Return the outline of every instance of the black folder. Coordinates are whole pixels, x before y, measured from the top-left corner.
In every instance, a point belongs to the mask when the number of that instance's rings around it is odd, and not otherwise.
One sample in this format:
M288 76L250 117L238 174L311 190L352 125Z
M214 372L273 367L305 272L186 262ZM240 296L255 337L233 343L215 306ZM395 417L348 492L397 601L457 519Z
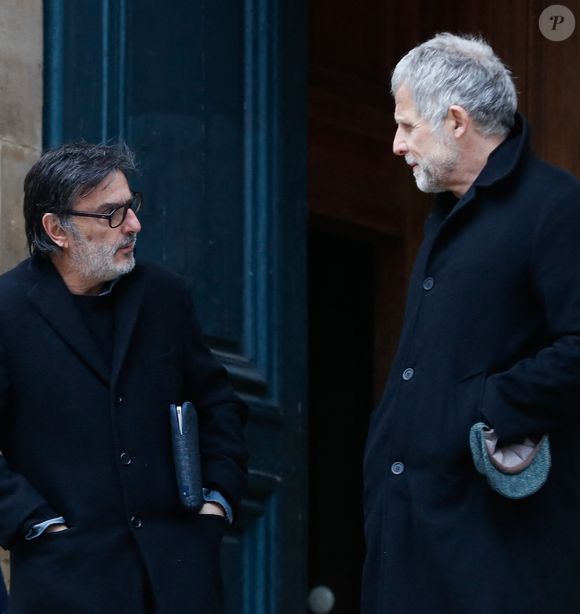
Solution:
M170 404L170 414L173 452L179 496L182 503L189 510L198 511L204 503L202 488L201 463L200 459L197 412L191 402L186 401L182 405Z

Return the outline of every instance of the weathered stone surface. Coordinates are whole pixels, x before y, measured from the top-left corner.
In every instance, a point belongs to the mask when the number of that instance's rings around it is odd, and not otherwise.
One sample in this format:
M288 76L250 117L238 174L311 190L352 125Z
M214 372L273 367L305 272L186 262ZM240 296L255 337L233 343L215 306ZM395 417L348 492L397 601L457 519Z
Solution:
M38 152L28 148L24 148L0 141L0 272L4 272L22 260L27 254L22 205L23 199L22 188L24 176L38 157Z
M42 126L42 74L43 40L42 17L42 0L3 0L0 4L0 101L0 136L14 143L32 145L41 142Z
M42 107L43 85L42 81L43 43L42 0L1 0L0 7L0 272L7 270L26 255L26 245L22 215L22 181L27 170L36 159L41 148L42 134ZM9 554L0 548L0 566L7 582L9 582Z

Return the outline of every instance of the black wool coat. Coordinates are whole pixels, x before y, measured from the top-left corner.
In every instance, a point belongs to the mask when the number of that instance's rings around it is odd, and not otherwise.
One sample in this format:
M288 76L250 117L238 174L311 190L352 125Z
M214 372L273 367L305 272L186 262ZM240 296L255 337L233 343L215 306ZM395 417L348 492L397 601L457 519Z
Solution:
M3 577L0 572L0 614L5 614L7 610L7 597L6 590Z
M168 404L191 400L198 409L204 486L219 490L235 508L245 487L246 451L242 430L247 409L232 390L225 373L204 344L185 280L153 264L138 264L131 273L122 277L113 288L115 316L113 361L107 365L63 281L50 262L31 259L0 277L0 450L0 543L12 551L10 614L142 614L144 610L144 578L149 576L159 614L221 611L219 552L226 521L222 517L191 514L180 505L173 465ZM27 540L23 536L31 523L62 515L70 529Z
M367 552L363 581L362 614L546 614L577 614L580 610L580 182L572 176L539 160L529 150L526 122L518 114L515 129L493 153L472 187L458 202L448 193L437 196L413 271L400 344L382 401L372 414L364 462L365 484L364 499ZM552 440L552 469L547 483L537 494L522 500L507 500L492 490L473 465L468 444L469 428L480 420L494 427L504 442L549 432Z

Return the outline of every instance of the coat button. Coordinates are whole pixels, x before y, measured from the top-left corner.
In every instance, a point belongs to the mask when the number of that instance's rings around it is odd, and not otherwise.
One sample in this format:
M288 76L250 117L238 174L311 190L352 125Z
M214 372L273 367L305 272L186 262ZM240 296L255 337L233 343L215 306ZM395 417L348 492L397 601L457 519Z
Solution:
M130 520L131 526L136 529L137 529L141 528L143 523L141 518L138 516L132 516Z
M414 369L412 368L407 368L403 371L402 375L402 379L406 381L408 381L412 379L414 375Z
M401 462L394 462L391 466L391 472L395 475L399 475L403 473L405 468L403 463Z
M432 277L428 277L424 279L423 284L423 289L427 291L431 290L434 286L434 280Z
M118 404L118 405L122 404L124 399L123 398L122 396L117 396L116 399L116 404Z
M122 452L120 456L120 460L121 464L127 466L131 464L132 462L132 458L130 454L126 452Z

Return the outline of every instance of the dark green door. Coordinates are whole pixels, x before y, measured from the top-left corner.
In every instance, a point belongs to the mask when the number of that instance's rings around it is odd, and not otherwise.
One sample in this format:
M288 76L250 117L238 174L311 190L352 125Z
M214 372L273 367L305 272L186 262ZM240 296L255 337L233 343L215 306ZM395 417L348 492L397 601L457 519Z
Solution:
M228 368L237 388L252 407L248 430L252 456L249 487L239 522L224 540L223 556L228 614L294 614L305 611L306 570L306 435L305 208L306 22L304 0L171 0L45 0L45 91L44 138L47 148L71 140L103 141L123 138L136 150L142 172L135 185L145 195L139 251L192 279L199 315L211 347Z

